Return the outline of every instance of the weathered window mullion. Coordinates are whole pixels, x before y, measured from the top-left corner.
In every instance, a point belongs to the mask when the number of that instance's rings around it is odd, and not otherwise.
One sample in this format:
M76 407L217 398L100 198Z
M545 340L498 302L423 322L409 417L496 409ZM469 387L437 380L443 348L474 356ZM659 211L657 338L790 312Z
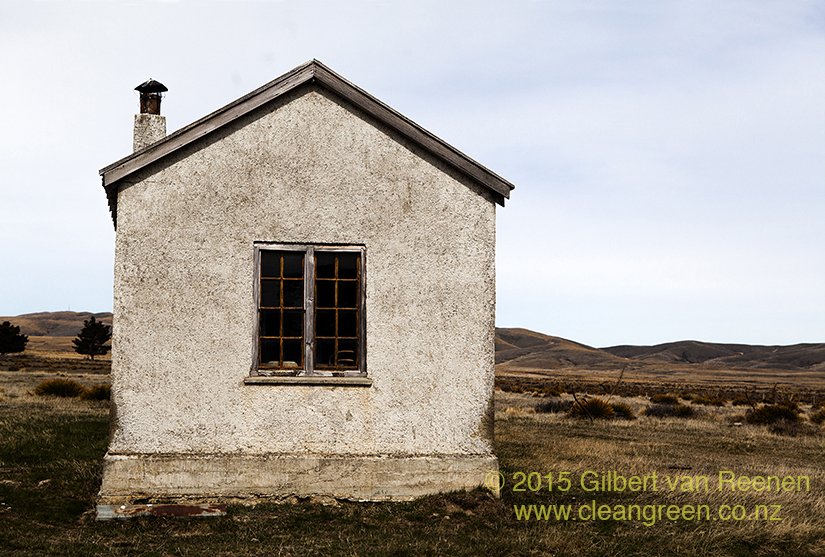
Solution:
M305 255L304 308L304 318L305 328L304 333L305 373L308 375L315 375L315 356L314 352L315 334L315 291L316 275L315 266L314 247L309 246L306 251Z

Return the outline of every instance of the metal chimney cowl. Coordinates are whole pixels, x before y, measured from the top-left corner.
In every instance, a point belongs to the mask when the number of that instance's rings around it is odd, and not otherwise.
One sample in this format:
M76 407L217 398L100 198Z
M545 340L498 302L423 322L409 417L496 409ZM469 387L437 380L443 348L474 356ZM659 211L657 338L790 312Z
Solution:
M164 85L152 79L150 79L134 88L140 93L140 113L135 115L133 142L133 151L136 152L144 149L162 139L166 136L166 124L165 117L160 114L160 107L163 93L168 90Z

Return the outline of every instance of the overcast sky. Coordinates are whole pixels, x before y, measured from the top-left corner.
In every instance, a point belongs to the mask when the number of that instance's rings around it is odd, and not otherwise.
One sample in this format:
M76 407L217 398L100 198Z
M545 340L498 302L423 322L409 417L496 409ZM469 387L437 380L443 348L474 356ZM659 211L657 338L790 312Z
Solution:
M687 339L758 344L825 342L825 1L766 0L624 1L296 2L4 2L0 3L0 290L0 315L64 310L111 311L114 232L97 170L131 153L133 116L139 105L134 87L152 76L170 88L162 107L171 133L314 57L517 186L497 216L497 325L523 327L592 345L649 344Z

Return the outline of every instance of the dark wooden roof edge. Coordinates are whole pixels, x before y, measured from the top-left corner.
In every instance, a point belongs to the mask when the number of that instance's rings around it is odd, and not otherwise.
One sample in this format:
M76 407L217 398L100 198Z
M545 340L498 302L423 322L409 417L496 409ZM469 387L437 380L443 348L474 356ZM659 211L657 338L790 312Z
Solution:
M128 175L227 124L304 83L313 81L333 92L409 139L491 191L496 202L502 205L514 186L509 182L437 137L368 93L334 72L317 60L311 60L253 91L181 129L148 147L112 163L99 171L106 191L113 220L116 226L116 213L117 195L115 183Z

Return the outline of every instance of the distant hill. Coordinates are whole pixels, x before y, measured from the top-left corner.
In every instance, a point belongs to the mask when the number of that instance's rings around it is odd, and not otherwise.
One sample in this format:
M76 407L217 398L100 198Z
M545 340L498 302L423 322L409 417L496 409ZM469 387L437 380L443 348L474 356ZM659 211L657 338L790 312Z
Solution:
M21 333L29 336L66 337L76 337L83 327L83 322L94 316L96 320L107 325L112 325L112 312L97 313L64 311L62 312L44 312L27 314L11 317L0 317L0 323L8 321L21 329Z
M819 371L825 371L825 344L801 344L789 346L766 346L706 343L694 341L684 341L651 346L618 346L598 349L571 341L519 328L496 328L496 364L501 368L514 368L550 370L580 366L591 367L595 369L620 366L629 361L647 362L653 364L700 364L725 367Z
M603 348L603 351L616 356L636 360L667 363L683 363L758 368L785 369L801 369L825 371L825 344L800 344L788 346L770 346L708 343L693 341L682 341L651 346L618 346Z

